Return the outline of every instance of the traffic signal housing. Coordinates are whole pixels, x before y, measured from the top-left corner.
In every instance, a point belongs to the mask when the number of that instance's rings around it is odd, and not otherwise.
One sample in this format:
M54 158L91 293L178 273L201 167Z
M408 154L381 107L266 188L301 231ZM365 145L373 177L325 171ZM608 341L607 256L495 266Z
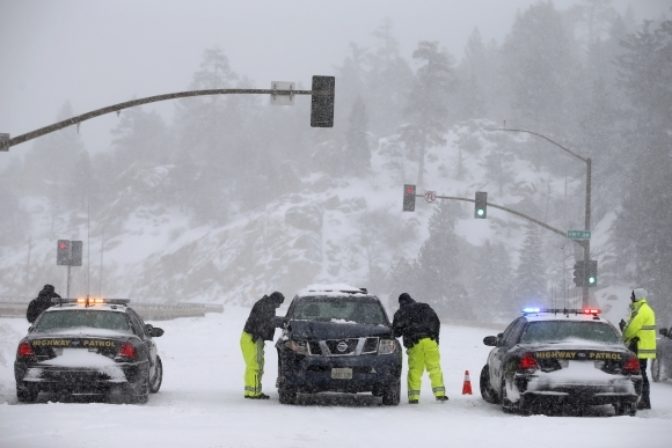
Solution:
M312 80L311 111L311 127L333 127L334 115L335 89L335 76L313 76Z
M71 241L70 264L72 266L82 266L82 249L83 245L82 241L75 240Z
M597 260L589 260L589 262L586 271L586 285L590 287L597 285Z
M71 244L70 240L58 240L57 245L57 265L70 265L71 255Z
M475 202L474 217L478 219L487 219L487 192L475 192Z
M404 184L403 205L403 211L413 212L415 209L416 190L416 186L412 184Z
M574 265L573 279L576 286L581 288L584 284L585 278L584 261L582 260L577 260Z

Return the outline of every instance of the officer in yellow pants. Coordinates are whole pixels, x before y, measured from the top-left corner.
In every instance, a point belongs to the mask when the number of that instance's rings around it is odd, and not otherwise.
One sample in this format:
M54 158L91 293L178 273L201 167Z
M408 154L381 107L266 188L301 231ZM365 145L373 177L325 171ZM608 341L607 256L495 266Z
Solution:
M408 362L408 375L407 379L408 391L408 399L410 404L419 404L422 378L425 368L428 371L434 396L439 401L447 401L440 362L439 342L440 322L435 312L428 304L417 302L407 293L402 293L399 297L400 309L394 314L393 325L395 337L403 337L403 344L407 348Z
M264 362L264 341L273 339L275 329L277 325L275 311L284 302L284 297L281 293L276 291L269 296L265 295L255 303L245 324L240 341L241 349L246 367L244 377L244 397L251 399L267 399L270 397L262 392L262 381Z

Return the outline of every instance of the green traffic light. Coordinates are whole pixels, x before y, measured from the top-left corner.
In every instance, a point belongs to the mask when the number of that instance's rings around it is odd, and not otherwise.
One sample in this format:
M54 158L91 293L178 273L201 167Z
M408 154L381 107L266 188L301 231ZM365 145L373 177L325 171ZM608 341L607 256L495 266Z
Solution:
M592 276L588 278L588 281L590 285L594 285L596 282L596 278Z
M485 212L484 209L479 208L476 212L478 216L484 216Z

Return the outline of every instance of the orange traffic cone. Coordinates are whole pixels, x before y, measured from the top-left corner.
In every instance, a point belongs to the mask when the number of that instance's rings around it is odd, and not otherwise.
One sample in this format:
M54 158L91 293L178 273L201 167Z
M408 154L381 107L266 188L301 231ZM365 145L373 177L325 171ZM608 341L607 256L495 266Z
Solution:
M469 371L465 369L465 374L462 391L462 395L472 395L472 388L470 380Z

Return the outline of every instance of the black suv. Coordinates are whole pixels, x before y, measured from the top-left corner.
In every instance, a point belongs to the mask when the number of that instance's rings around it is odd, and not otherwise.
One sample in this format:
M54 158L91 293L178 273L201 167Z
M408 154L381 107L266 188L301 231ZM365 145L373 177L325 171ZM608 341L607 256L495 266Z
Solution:
M162 383L163 369L153 338L163 335L163 330L144 323L142 319L128 304L129 299L103 299L86 297L82 299L57 299L57 303L43 312L29 329L27 335L19 342L14 365L17 399L21 402L34 402L40 392L73 395L100 396L114 402L146 403L149 393L157 393Z
M402 356L400 344L394 337L390 321L379 299L362 288L321 286L305 289L293 298L283 322L284 330L276 344L279 365L277 385L280 403L291 404L296 401L297 393L313 393L329 391L350 393L369 392L382 398L383 405L398 405L400 398L400 379L402 364Z
M485 345L493 347L480 375L480 388L483 399L488 402L500 404L505 412L538 413L556 412L565 409L582 409L586 406L612 404L617 415L634 415L642 386L639 362L635 354L629 351L623 343L619 332L611 323L600 317L598 309L550 309L528 308L509 325L503 333L485 337L483 341Z

